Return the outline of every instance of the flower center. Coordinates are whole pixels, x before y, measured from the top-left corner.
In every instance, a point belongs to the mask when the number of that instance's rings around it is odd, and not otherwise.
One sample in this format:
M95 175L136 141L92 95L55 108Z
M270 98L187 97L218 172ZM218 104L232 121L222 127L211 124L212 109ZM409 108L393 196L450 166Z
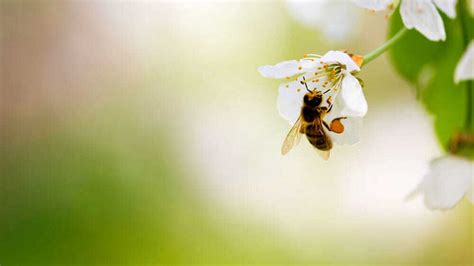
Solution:
M340 64L336 63L330 64L324 64L316 68L316 72L309 72L302 76L304 79L299 81L303 84L308 82L317 83L312 86L315 90L319 89L321 91L325 94L331 92L338 93L343 78L345 74L345 69L346 69L345 65Z

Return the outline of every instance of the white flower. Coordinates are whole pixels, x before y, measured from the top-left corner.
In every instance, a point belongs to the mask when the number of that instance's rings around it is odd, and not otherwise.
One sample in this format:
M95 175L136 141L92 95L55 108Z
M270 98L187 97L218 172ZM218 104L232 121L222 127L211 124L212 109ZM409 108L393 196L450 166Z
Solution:
M474 162L464 158L451 155L447 155L433 160L430 165L430 171L423 179L414 192L411 193L410 197L421 194L424 194L424 202L428 209L439 209L443 210L453 208L465 195L469 198L471 202L474 202L474 191L473 187L474 177L473 173L474 167Z
M471 42L460 60L456 68L455 73L455 82L457 83L464 80L470 80L474 79L474 41L471 41Z
M449 18L456 18L456 12L455 8L457 0L401 0L400 12L404 25L409 29L415 28L417 30L430 40L434 41L445 40L446 36L443 22L441 16L437 10L436 7L445 13ZM386 9L393 4L394 0L351 0L356 4L361 7L377 11Z
M361 70L358 65L347 53L336 51L330 51L323 56L313 55L309 55L302 59L282 62L272 66L268 65L259 67L258 70L264 77L273 78L286 78L292 81L279 86L279 93L277 105L279 112L289 123L293 125L299 117L303 101L303 97L307 92L304 84L306 84L310 90L318 90L323 92L325 96L323 103L327 104L328 99L333 103L333 107L327 116L325 120L330 121L335 118L340 117L348 117L340 121L344 126L344 133L340 134L330 133L336 143L343 144L352 144L359 141L358 133L361 123L362 117L367 113L367 103L362 90L359 80L352 75ZM302 74L295 78L291 78L297 74Z
M318 30L329 40L338 42L345 41L356 36L357 31L354 29L360 17L360 11L348 1L323 0L313 1L300 1L288 0L287 3L288 10L291 16L304 25Z

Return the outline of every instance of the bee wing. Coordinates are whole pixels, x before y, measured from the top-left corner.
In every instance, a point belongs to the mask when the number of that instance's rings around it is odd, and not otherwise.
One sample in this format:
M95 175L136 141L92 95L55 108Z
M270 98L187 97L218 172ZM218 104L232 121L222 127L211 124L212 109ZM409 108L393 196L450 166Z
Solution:
M298 144L301 136L300 130L303 123L301 118L300 116L288 133L283 143L281 150L282 155L284 155L288 153L292 148Z
M325 151L317 149L316 147L315 149L320 157L324 160L328 160L330 156L330 150Z

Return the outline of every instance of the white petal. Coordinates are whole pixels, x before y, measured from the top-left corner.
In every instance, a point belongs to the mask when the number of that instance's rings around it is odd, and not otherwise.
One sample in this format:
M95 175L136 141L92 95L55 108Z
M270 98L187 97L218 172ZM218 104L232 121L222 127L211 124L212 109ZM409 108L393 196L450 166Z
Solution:
M424 195L424 201L426 206L431 209L449 209L454 207L472 187L473 162L466 159L454 156L445 156L432 161L430 165L430 171L424 178L417 190Z
M340 145L352 145L358 143L360 140L360 132L362 128L363 117L348 117L345 119L340 120L344 127L344 132L338 134L333 132L329 132L331 139L336 143ZM332 111L324 119L329 125L334 118L341 117L338 113L341 114L337 110L337 99Z
M442 19L431 0L405 0L402 1L400 10L402 19L405 26L409 29L415 28L426 37L430 40L434 41L445 40L446 36Z
M306 90L302 84L298 81L293 81L286 84L279 85L279 93L277 101L277 107L280 114L285 119L292 125L295 123L299 116L303 101L303 98L306 92Z
M344 126L344 132L340 134L338 134L331 132L331 137L337 144L342 145L352 145L358 143L360 140L360 132L362 128L363 118L361 117L347 117L347 119L345 119L341 120L341 122Z
M346 66L346 69L348 73L349 73L355 70L356 71L360 71L360 69L357 65L351 58L349 55L343 52L339 51L328 51L320 60L321 62L326 63L339 63Z
M308 59L303 59L301 60L293 60L281 62L275 65L269 65L261 66L257 69L263 77L270 78L278 78L276 79L282 78L289 77L306 72L311 69L319 66L320 64L319 60L314 60L312 61Z
M457 0L434 0L434 2L438 8L444 12L445 14L451 18L455 18L456 16L456 6Z
M341 110L340 112L341 116L355 116L360 117L364 116L367 112L368 106L362 90L362 88L358 80L354 76L350 75L345 76L342 82L341 91L337 97L341 99Z
M469 80L474 79L474 40L473 42L472 40L467 49L458 64L455 71L455 82L457 83L464 80Z
M363 117L355 117L349 116L345 119L340 120L344 127L344 131L340 134L332 132L328 132L331 138L335 143L341 145L347 144L350 145L358 143L360 140L360 132L362 128ZM333 119L342 117L346 116L344 113L344 106L345 104L342 97L337 97L337 95L333 95L332 97L336 97L331 112L326 115L324 119L329 126Z
M388 5L393 2L391 1L393 0L352 0L352 2L353 2L360 7L366 8L371 10L378 11L387 9Z

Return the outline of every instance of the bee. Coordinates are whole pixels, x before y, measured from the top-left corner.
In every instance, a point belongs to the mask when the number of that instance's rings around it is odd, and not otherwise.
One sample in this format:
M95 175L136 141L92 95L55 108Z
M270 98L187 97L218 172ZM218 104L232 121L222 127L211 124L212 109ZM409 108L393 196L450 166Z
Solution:
M323 96L327 91L323 93L315 89L313 90L309 90L305 80L301 82L305 85L307 92L303 98L303 103L299 117L287 135L282 146L281 151L283 155L287 154L292 148L298 144L302 134L304 134L312 146L315 147L318 152L323 159L328 160L330 155L330 151L333 145L331 139L326 130L339 134L343 133L344 127L340 120L347 118L345 117L340 117L333 119L329 126L324 120L325 115L330 112L333 106L331 102L331 96L326 100L327 106L322 106Z

